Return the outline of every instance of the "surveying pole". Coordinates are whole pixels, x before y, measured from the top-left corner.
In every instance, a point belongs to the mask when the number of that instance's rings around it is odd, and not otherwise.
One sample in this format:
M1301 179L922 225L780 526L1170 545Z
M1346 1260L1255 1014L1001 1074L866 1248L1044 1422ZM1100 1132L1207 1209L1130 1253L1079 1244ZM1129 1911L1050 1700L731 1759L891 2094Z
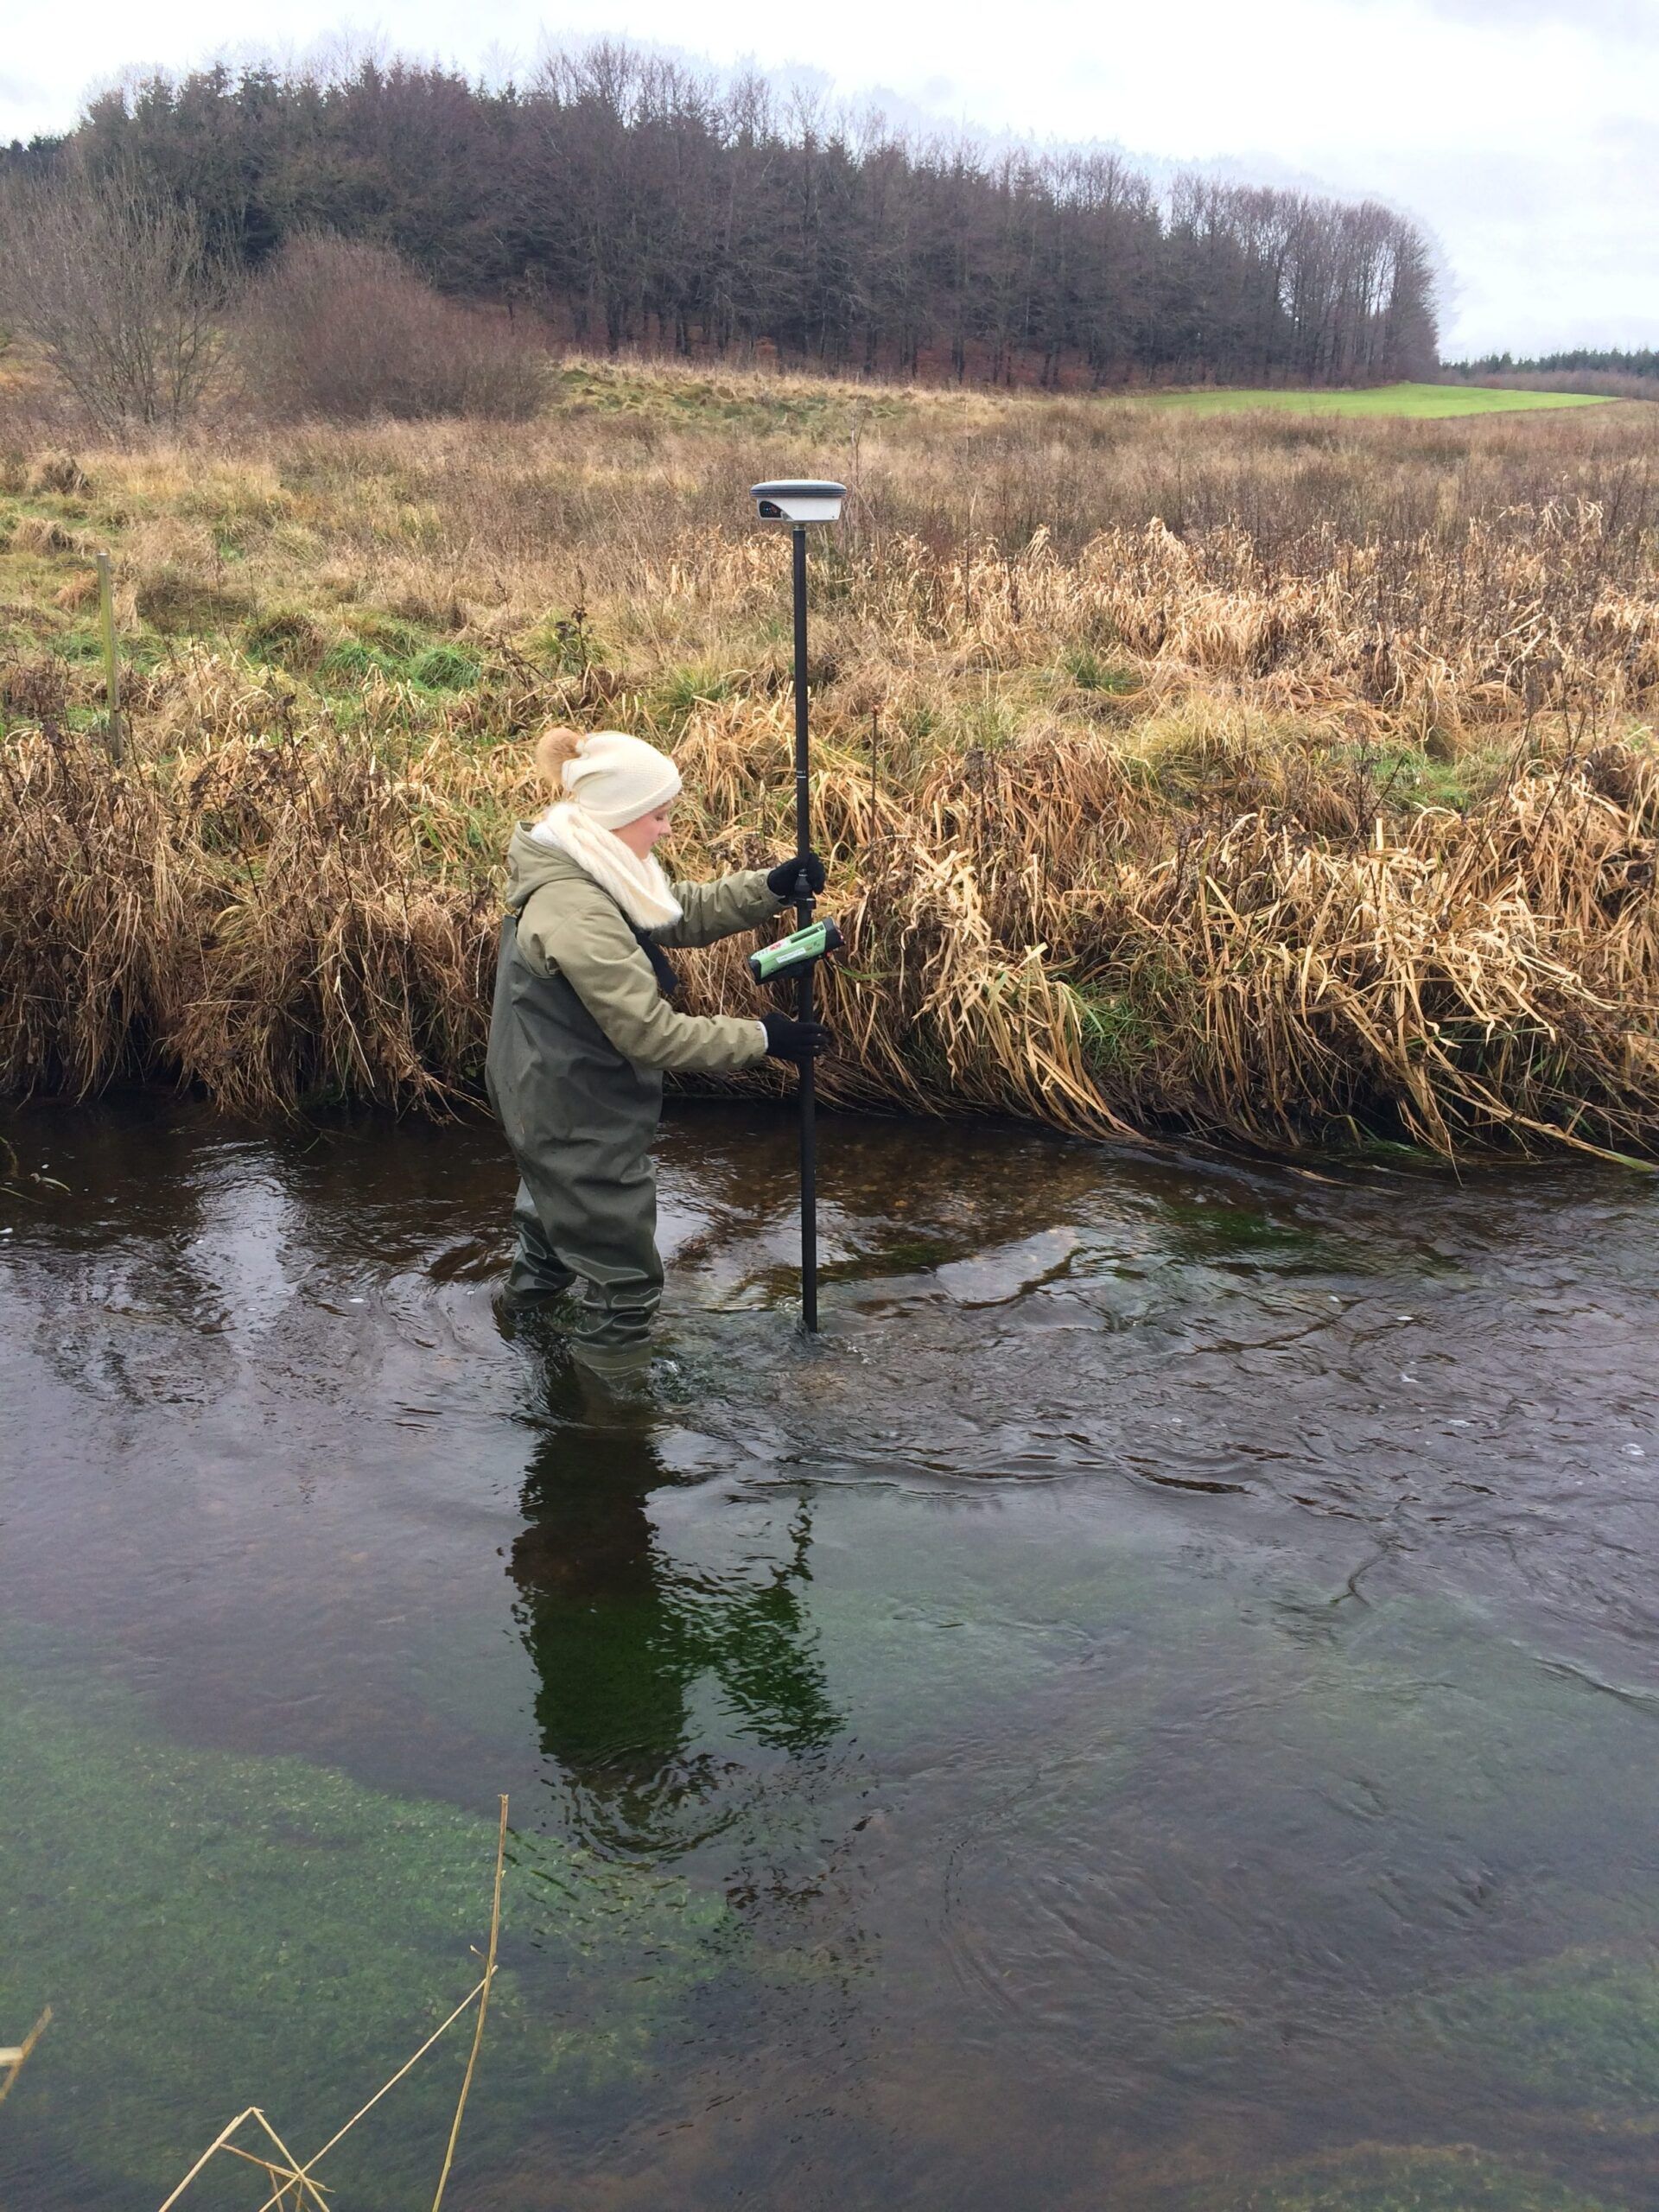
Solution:
M802 867L795 886L798 939L812 931L802 946L803 957L787 963L796 978L796 1018L806 1022L815 1019L815 968L834 934L834 925L813 926L814 899L804 866L810 849L809 732L807 660L807 527L838 521L846 487L838 482L804 480L760 483L751 488L760 520L789 524L791 537L793 607L793 682L795 719L795 804L797 848ZM802 1285L802 1325L808 1335L817 1332L817 1166L815 1070L811 1058L799 1061L799 1087Z

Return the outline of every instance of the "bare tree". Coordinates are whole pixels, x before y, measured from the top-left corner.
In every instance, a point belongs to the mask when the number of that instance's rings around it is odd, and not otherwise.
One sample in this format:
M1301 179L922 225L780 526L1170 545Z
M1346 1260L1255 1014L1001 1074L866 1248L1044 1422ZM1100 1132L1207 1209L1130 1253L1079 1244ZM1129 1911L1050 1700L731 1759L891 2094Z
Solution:
M77 165L47 180L17 179L0 200L0 319L40 348L52 369L102 432L120 438L138 429L175 428L198 406L218 359L226 279L207 249L194 209L126 166L96 177Z

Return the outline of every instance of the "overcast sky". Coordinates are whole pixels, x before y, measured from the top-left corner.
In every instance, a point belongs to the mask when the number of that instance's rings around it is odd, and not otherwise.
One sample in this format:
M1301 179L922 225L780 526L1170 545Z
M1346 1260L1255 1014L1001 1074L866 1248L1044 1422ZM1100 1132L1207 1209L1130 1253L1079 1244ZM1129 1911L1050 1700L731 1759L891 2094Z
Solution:
M742 0L567 0L553 17L493 0L405 0L383 16L343 12L339 0L287 0L279 21L290 54L344 29L378 46L496 72L531 62L548 43L605 33L671 45L723 65L743 60L822 74L849 101L876 97L906 122L1069 142L1107 141L1153 161L1202 163L1233 175L1383 198L1427 224L1447 269L1442 330L1448 356L1508 347L1519 354L1579 344L1659 345L1659 0L1026 0L985 9L963 0L834 0L816 9ZM3 0L0 52L0 140L67 128L91 87L140 65L181 67L269 46L274 15L225 0L152 0L144 10L111 0Z

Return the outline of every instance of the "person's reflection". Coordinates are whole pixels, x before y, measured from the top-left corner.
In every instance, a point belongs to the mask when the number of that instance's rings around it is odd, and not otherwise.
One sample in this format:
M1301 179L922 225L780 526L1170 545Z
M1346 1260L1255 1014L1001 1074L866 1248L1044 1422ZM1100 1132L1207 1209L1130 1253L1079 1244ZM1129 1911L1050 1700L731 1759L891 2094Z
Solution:
M712 1681L749 1739L797 1756L829 1744L842 1723L830 1703L800 1597L810 1529L804 1503L791 1524L791 1556L759 1581L680 1567L658 1547L646 1508L651 1493L670 1480L647 1433L571 1427L548 1436L527 1471L522 1504L530 1523L513 1544L509 1569L521 1595L514 1610L540 1681L535 1710L543 1751L559 1762L575 1798L576 1820L591 1844L610 1853L684 1849L724 1823L726 1787L744 1775L726 1758L697 1747L691 1699L699 1681Z

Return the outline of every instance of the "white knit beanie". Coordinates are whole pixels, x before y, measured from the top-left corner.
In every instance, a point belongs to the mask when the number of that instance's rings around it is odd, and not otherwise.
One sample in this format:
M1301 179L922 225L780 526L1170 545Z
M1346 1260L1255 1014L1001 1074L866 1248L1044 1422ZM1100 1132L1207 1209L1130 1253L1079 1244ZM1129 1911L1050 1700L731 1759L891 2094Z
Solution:
M682 777L673 760L645 741L621 732L607 730L588 734L574 754L564 761L562 773L564 790L595 823L608 830L619 829L671 802L682 790Z

